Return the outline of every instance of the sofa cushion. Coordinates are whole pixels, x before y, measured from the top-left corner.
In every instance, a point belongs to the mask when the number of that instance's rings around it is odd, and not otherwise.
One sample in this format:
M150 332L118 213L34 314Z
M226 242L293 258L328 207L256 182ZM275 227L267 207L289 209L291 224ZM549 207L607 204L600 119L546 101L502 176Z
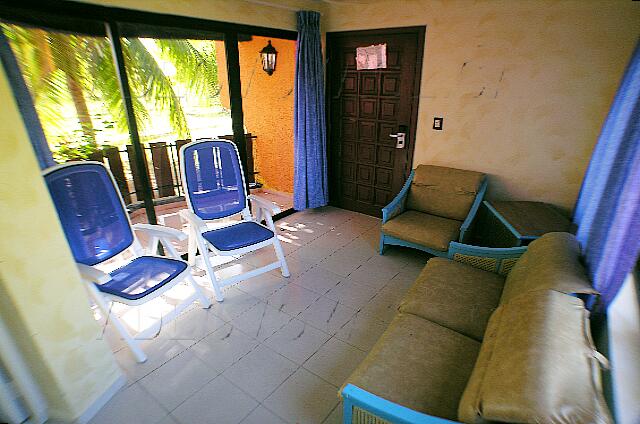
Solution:
M399 308L401 312L414 314L479 341L482 341L486 326L489 318L499 303L505 278L497 274L481 270L468 265L442 258L431 258L425 267L405 296Z
M411 210L407 210L401 214L391 219L382 226L383 233L400 239L441 251L447 251L450 241L457 240L462 222Z
M526 297L520 297L499 307L491 318L475 367L459 406L459 419L464 422L473 423L490 421L528 423L607 423L612 422L601 392L599 367L589 331L588 314L581 299L550 290L535 292Z
M478 172L428 165L419 165L415 171L412 183L409 190L406 205L407 209L423 212L429 214L462 221L466 218L485 175Z
M501 303L506 303L518 296L538 290L554 290L564 293L598 294L596 290L592 288L583 265L580 260L580 247L578 242L572 234L560 232L546 234L530 244L527 250L511 270L506 279Z
M480 343L446 328L414 315L399 313L394 319L365 359L348 379L345 384L352 384L383 398L423 413L454 420L457 418L457 410L460 399L470 375L480 347Z

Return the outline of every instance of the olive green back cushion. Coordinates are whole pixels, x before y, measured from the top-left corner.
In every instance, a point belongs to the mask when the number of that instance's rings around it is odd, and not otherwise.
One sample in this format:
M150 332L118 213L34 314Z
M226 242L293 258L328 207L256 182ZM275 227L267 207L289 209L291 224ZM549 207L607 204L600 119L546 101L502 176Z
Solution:
M536 292L528 297L521 297L499 307L491 317L476 364L459 404L459 420L468 423L497 422L524 423L539 423L608 424L612 421L601 391L599 362L595 359L598 355L591 340L588 323L588 313L580 299L550 290Z
M580 245L573 234L561 232L548 233L531 243L525 253L517 262L506 278L505 284L500 303L504 304L521 295L528 295L531 291L544 290L555 290L563 293L576 294L594 294L598 293L591 285L580 259Z
M429 214L462 221L466 218L482 182L485 177L484 173L429 165L419 165L415 171L412 183L408 192L406 208Z

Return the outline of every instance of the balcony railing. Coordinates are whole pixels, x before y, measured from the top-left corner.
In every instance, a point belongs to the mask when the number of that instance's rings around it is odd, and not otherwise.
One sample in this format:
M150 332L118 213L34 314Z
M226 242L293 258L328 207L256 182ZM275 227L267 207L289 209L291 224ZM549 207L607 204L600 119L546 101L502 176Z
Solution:
M167 143L163 142L150 143L143 146L149 170L153 199L156 204L168 203L184 196L180 181L180 172L179 149L192 140L186 139ZM122 149L110 146L91 155L90 160L106 163L112 172L127 207L132 210L142 207L142 196L138 194L143 191L141 176L141 170L136 166L135 153L132 145L127 145ZM257 137L249 133L245 135L247 158L247 169L244 175L250 184L254 184L256 172L254 168L253 151L253 142ZM233 141L233 135L220 137L221 138Z

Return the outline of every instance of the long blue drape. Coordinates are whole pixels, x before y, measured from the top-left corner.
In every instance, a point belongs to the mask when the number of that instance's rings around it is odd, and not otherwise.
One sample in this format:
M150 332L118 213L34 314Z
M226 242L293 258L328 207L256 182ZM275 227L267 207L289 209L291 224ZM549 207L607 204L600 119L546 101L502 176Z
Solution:
M576 206L574 220L578 227L577 236L583 246L586 264L594 285L602 294L602 307L606 307L615 297L628 273L632 270L640 252L640 42L638 42L604 125L587 171Z
M294 101L294 209L300 210L328 205L327 160L324 91L324 72L321 45L320 26L320 14L312 11L297 11L298 33L296 49L296 67Z
M33 148L41 169L47 168L56 164L53 158L50 150L34 105L31 95L27 87L16 59L7 38L2 30L0 30L0 59L4 68L12 89L28 133Z

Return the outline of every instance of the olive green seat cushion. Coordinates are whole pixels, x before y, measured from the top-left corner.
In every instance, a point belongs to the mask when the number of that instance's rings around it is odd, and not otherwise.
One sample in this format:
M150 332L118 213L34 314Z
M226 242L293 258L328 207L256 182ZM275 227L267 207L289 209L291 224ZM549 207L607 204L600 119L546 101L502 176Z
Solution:
M365 359L348 379L345 384L352 384L383 398L420 412L456 421L459 401L472 371L480 346L479 342L415 315L399 313L392 322Z
M499 303L504 283L504 277L494 273L481 270L465 264L442 258L431 258L405 296L399 308L401 312L413 314L434 322L478 341L482 340L488 320Z
M414 172L414 176L406 200L406 209L455 220L463 221L467 216L482 182L485 177L484 173L430 165L419 165Z
M580 299L551 290L543 290L520 297L500 306L490 319L478 359L459 406L459 420L468 423L502 422L519 423L540 423L607 424L612 422L601 392L599 363L589 332L588 313Z
M412 210L407 210L382 225L382 233L423 246L442 251L447 251L450 242L458 239L460 229L462 222L457 220L449 219Z

